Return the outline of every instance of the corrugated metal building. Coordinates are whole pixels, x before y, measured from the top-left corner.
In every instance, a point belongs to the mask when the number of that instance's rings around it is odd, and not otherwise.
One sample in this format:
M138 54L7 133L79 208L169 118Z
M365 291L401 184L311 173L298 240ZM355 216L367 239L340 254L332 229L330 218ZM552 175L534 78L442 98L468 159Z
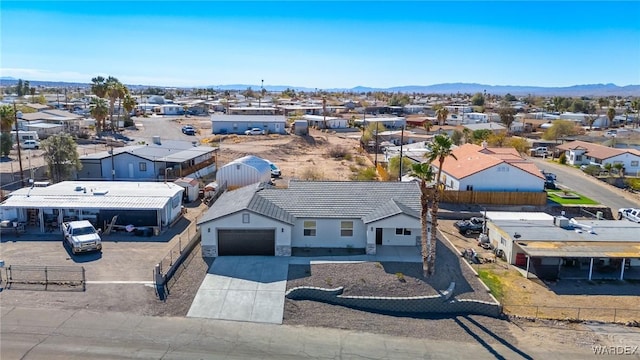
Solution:
M261 158L251 155L249 155L235 160L221 167L218 171L216 178L217 183L221 185L226 183L228 188L233 188L242 187L250 184L268 182L271 180L271 170L269 162Z

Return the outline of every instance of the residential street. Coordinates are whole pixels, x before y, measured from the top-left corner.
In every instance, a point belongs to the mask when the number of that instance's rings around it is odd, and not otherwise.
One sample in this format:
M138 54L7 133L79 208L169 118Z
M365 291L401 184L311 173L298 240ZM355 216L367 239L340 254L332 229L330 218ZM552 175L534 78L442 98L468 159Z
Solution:
M464 317L458 317L465 330L474 334L478 342L469 343L398 337L324 328L312 328L197 319L148 317L121 313L101 313L85 310L33 309L10 307L2 307L1 335L2 343L0 355L4 359L94 359L98 358L123 359L315 359L465 359L472 353L474 359L584 359L593 356L591 346L577 347L565 346L561 347L512 344L495 337L491 331Z
M540 158L532 158L530 159L542 170L556 174L557 178L556 183L562 186L567 187L604 205L611 208L614 217L618 209L624 207L640 207L640 197L636 194L628 193L603 183L577 169L570 166L559 165Z

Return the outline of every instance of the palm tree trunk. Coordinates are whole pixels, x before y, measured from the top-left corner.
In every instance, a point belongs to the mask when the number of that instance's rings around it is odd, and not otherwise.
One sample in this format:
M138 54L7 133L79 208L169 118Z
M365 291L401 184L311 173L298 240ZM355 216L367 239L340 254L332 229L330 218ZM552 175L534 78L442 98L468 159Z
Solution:
M434 195L431 212L431 227L430 238L427 257L427 275L425 276L430 276L434 275L435 271L436 246L437 242L437 216L439 208L439 199L440 189L436 187Z
M421 206L422 210L421 213L421 252L423 263L423 272L425 277L429 276L428 275L428 263L427 261L429 252L430 242L431 240L428 235L427 231L428 221L427 219L429 210L428 201L429 197L428 190L424 181L422 181L420 186L421 192Z

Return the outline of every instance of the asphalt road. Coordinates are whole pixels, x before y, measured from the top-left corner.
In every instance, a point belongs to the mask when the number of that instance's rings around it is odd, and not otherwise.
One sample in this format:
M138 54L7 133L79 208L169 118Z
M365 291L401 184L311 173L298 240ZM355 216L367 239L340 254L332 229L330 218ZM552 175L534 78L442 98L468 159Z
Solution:
M569 188L606 206L610 207L615 216L617 209L625 207L640 207L640 196L631 194L603 183L584 173L580 170L572 167L549 162L540 158L530 158L542 170L556 174L557 178L556 183L561 187Z
M549 351L542 347L526 348L492 338L481 328L474 327L472 322L464 323L469 330L477 333L477 342L469 343L398 337L324 328L317 328L209 320L205 319L148 317L116 313L101 313L84 310L34 309L4 306L1 310L1 339L0 358L5 359L246 359L455 359L525 359L585 359L593 356L590 347L572 348L568 346L560 351Z

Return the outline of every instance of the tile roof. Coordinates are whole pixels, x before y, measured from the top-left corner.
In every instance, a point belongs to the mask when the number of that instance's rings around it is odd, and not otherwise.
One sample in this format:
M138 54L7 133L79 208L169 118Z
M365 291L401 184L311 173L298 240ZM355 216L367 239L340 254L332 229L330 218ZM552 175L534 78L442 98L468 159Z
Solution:
M633 149L628 148L622 149L618 148L614 148L592 143L577 140L569 142L556 146L556 150L557 149L565 151L578 149L582 149L586 150L587 155L593 158L603 160L626 153L634 154L635 155L640 156L640 151Z
M246 209L287 223L294 223L296 218L360 218L367 223L405 212L408 216L419 217L421 211L420 198L420 191L417 182L361 182L339 181L298 181L292 180L287 189L280 189L262 186L256 184L223 194L202 218L199 224Z
M472 144L464 144L454 149L452 153L458 158L448 157L444 163L443 172L457 179L461 179L475 174L500 164L508 164L540 178L544 179L540 171L535 164L520 157L515 149L501 148L484 148L478 145ZM438 159L431 163L433 166L438 167Z

